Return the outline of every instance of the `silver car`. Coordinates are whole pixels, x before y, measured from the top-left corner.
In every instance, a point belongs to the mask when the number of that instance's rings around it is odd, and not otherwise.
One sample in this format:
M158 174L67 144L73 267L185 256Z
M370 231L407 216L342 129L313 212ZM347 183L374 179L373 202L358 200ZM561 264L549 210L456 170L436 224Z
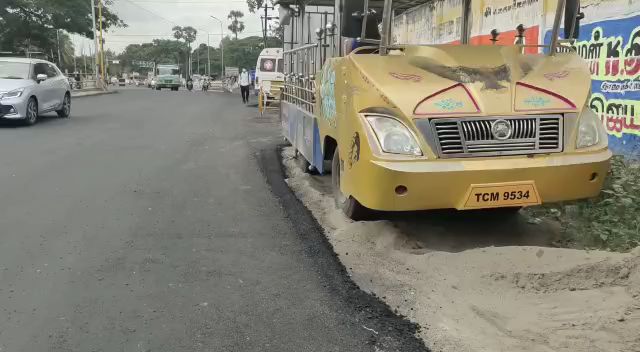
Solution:
M70 86L68 81L56 66L48 61L23 58L0 58L0 119L6 119L21 120L30 125L35 124L41 114L54 111L61 117L65 118L70 116L71 106Z

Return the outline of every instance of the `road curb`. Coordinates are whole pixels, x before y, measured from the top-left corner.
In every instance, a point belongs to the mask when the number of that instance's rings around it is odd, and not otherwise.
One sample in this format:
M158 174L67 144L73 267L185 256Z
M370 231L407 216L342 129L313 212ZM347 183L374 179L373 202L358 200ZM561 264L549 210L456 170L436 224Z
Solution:
M74 95L72 91L71 96L71 97L75 99L79 98L90 97L98 96L102 95L115 94L119 92L117 91L96 91L94 92L85 92L88 93L92 93L90 94Z
M413 352L430 351L418 335L421 326L396 313L389 306L376 296L362 290L357 286L336 254L323 229L310 212L298 198L285 182L286 176L285 166L282 161L282 151L283 145L273 145L259 151L257 157L259 166L272 192L278 199L292 227L302 240L304 247L304 256L312 261L318 273L322 277L326 287L339 301L344 302L353 310L353 314L351 323L358 326L363 326L376 332L370 336L371 345L385 351L409 351Z

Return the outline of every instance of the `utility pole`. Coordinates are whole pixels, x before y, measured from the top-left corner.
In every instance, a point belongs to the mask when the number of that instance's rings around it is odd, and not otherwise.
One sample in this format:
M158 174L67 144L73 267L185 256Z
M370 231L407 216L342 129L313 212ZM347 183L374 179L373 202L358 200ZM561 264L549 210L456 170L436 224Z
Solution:
M76 45L75 40L71 39L73 40L73 55L74 73L78 72L77 71L77 62L75 50L76 49Z
M86 78L87 76L87 62L85 53L84 48L84 40L83 42L82 49L81 49L84 65L84 72Z
M261 26L263 26L263 45L265 48L267 47L268 31L269 20L276 19L279 17L273 16L269 17L268 12L269 9L275 10L275 7L271 6L269 6L267 0L264 0L263 4L264 8L264 22L261 21Z
M98 0L99 17L100 23L99 21L100 29L100 54L101 62L100 60L101 68L101 74L102 80L106 80L105 75L104 57L103 36L103 29L102 8L102 0Z
M264 23L263 37L264 41L265 49L267 46L267 39L268 19L268 9L269 7L267 1L265 0L263 4L265 8Z
M187 68L187 79L190 79L192 75L192 63L191 48L190 43L187 43L187 62L186 60Z
M60 51L60 44L59 33L59 29L56 29L57 48L58 62L58 66L59 68L62 67L62 63Z
M95 51L94 61L96 63L92 66L94 70L94 75L97 82L99 79L99 75L97 66L98 62L98 38L96 26L95 4L94 0L89 0L91 4L92 21L93 27L92 25L94 35Z
M91 67L93 71L94 70L95 70L97 64L96 64L95 60L96 56L94 52L92 52L92 47L90 46L88 47L89 55L88 54L89 62L89 67ZM94 71L92 73L95 77L95 71Z
M211 74L210 67L211 66L210 57L210 33L207 33L207 74L210 78Z

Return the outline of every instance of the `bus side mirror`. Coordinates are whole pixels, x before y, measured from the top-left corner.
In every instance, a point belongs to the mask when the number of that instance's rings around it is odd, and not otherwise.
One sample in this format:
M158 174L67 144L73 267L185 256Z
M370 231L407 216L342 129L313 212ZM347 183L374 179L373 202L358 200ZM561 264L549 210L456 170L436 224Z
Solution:
M566 0L565 6L564 31L564 39L578 39L580 32L580 21L584 18L584 14L580 10L580 0Z

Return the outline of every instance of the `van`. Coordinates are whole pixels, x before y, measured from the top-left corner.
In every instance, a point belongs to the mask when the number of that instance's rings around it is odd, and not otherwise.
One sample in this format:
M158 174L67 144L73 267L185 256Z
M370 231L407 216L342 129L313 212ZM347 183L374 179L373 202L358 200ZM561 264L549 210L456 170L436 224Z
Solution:
M284 79L284 75L283 71L284 65L282 48L264 48L259 56L256 64L255 81L255 89L257 93L262 89L267 92L271 96L279 96L280 89L283 85Z

